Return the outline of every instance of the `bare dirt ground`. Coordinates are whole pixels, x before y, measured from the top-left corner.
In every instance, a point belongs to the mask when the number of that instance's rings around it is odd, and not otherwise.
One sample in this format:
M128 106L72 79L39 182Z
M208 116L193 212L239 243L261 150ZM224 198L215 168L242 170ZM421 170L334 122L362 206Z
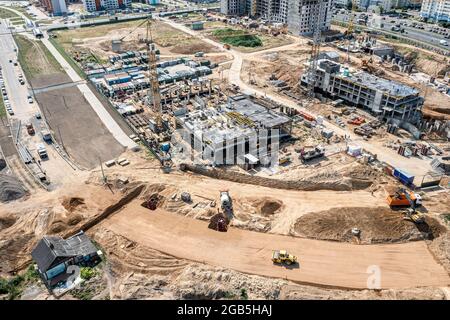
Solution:
M241 230L232 228L225 232L217 232L207 228L207 223L200 221L168 213L157 209L153 213L134 201L120 212L101 224L109 230L150 247L157 247L163 252L178 257L233 269L247 273L279 278L283 278L302 283L316 284L335 287L356 288L362 289L367 287L367 267L373 265L379 266L383 273L381 288L405 288L413 286L441 286L450 284L450 278L442 266L436 263L423 242L411 242L404 244L397 244L362 246L339 243L317 241ZM299 266L290 269L274 267L270 259L271 252L279 247L283 247L301 257ZM421 256L421 265L417 265L417 256ZM434 277L427 277L431 273ZM225 248L222 243L228 244ZM351 265L347 264L350 259ZM414 269L414 273L409 272Z
M57 31L58 40L68 53L78 49L83 49L92 51L95 55L102 59L106 59L110 56L115 54L111 49L111 39L123 39L122 50L145 50L145 44L138 39L144 39L146 35L146 30L145 26L141 26L131 33L142 21L129 22L65 31ZM162 55L181 54L193 54L198 51L202 51L206 53L217 52L216 48L188 34L182 32L160 21L154 21L152 24L152 36L154 41Z
M45 234L69 234L105 212L105 208L113 206L118 211L87 231L105 252L106 260L99 275L63 299L86 298L94 299L207 298L239 298L246 295L251 299L334 299L408 299L412 298L445 299L444 293L439 288L395 289L377 291L325 289L257 275L286 278L296 281L338 286L364 287L368 260L381 265L387 276L381 287L406 287L420 285L444 286L446 274L430 255L425 242L418 241L399 244L367 245L344 244L282 236L290 233L299 218L310 216L314 222L314 213L363 206L373 209L385 200L380 190L374 193L364 190L354 192L324 191L305 192L273 189L227 182L175 171L168 175L160 173L156 163L134 153L126 153L132 166L106 168L106 174L112 185L112 191L101 185L101 173L97 167L88 179L51 193L37 192L26 201L18 201L0 207L0 254L9 258L2 262L0 271L3 275L26 266L29 260L29 253L38 239ZM218 200L219 190L228 189L234 200L235 216L229 232L220 233L207 228L209 216L216 212L209 199ZM271 249L287 248L299 256L301 268L293 270L272 266L269 258ZM427 241L439 261L448 259L448 243L443 236ZM143 183L145 187L139 197L121 209L115 205L126 193ZM24 291L24 299L52 299L42 287L34 285ZM153 193L159 194L162 200L157 211L152 211L140 205ZM432 213L434 207L444 209L445 205L429 194L425 205ZM179 201L181 191L190 191L193 201L190 205ZM324 276L320 270L336 270L337 275ZM242 254L254 257L251 262L241 262ZM117 177L127 178L131 181L125 185L119 183ZM433 272L433 277L423 276L429 272ZM364 234L369 235L369 230L362 228ZM353 266L347 266L350 258ZM417 265L419 255L421 264Z
M293 235L317 239L349 242L353 243L357 242L362 244L375 243L403 242L427 239L433 239L438 237L445 232L445 227L439 224L437 220L429 216L425 223L419 227L410 221L405 220L401 212L388 209L383 207L379 208L354 207L352 208L345 208L333 209L321 212L317 212L300 217L293 227ZM352 228L357 228L362 232L357 239L351 232Z
M78 164L87 169L91 169L99 164L99 161L107 161L117 157L125 150L107 129L89 104L82 95L77 87L69 87L45 92L37 94L36 98L57 141Z

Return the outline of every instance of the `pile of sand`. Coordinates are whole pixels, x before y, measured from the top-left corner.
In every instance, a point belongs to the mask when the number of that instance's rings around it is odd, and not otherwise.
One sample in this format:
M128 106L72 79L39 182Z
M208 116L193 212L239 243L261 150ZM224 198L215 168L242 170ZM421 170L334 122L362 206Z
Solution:
M12 176L4 174L0 174L0 202L7 202L19 199L26 195L26 191L21 184L19 180Z
M356 228L360 230L360 243L366 244L375 243L403 242L416 240L429 239L433 239L443 232L444 228L433 218L427 217L425 223L416 225L410 221L404 219L404 215L398 211L393 211L387 208L337 208L325 211L315 213L307 214L299 218L296 222L291 233L297 236L326 240L340 241L345 242L354 242L355 238L352 234L352 228Z

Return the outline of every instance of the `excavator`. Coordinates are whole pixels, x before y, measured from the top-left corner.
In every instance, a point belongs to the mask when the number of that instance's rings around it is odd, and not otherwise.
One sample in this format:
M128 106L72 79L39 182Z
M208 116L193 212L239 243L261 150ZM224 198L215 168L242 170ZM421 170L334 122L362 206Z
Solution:
M422 199L420 195L414 192L407 190L403 188L399 188L395 193L387 195L387 202L391 208L395 208L408 207L404 213L405 215L405 219L409 220L415 223L424 223L424 215L421 213L416 211L416 208L422 206Z

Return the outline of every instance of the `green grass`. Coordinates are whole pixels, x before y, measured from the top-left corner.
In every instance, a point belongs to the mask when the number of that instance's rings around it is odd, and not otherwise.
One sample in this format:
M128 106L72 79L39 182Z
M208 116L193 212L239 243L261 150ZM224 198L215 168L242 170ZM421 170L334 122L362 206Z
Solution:
M45 74L57 73L58 72L63 72L63 69L57 61L47 49L41 41L35 41L19 35L15 35L14 38L19 49L18 52L18 60L27 78L28 79L32 79L37 76Z
M262 40L258 36L254 35L248 34L243 30L238 30L230 28L225 28L219 29L213 31L212 35L220 41L227 44L238 47L249 47L253 48L262 46L263 44Z
M4 7L0 7L0 18L4 19L13 18L21 18L18 15L8 10L3 8Z
M27 270L23 275L17 275L10 279L0 278L0 294L7 294L9 300L13 300L21 295L26 285L37 281L40 277L37 271L33 265L30 265Z
M17 11L21 12L24 16L31 20L35 20L34 19L26 10L26 8L18 7L13 8Z
M5 117L6 115L6 110L4 105L3 96L3 94L0 98L0 118Z
M98 271L94 268L86 267L82 267L80 271L80 275L83 280L88 280L92 278L98 274Z
M79 65L73 59L64 49L63 47L57 40L53 38L49 38L49 41L53 44L56 49L64 58L71 66L77 73L81 78L86 79L87 77L86 75Z

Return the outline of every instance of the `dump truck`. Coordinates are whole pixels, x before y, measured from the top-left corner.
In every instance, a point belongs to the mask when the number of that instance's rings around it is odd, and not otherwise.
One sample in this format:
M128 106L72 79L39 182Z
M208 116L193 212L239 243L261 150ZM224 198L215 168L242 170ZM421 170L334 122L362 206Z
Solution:
M405 189L401 188L396 191L396 192L392 193L387 196L387 201L390 207L394 208L401 207L409 207L414 208L418 207L422 205L422 199L420 195L412 191L409 191Z
M320 146L316 146L313 150L306 151L302 151L300 157L299 157L302 162L306 162L316 158L319 158L325 155L325 151L324 147Z
M273 251L272 259L273 263L278 264L282 264L291 265L296 263L297 261L297 257L288 253L286 250L277 250Z

